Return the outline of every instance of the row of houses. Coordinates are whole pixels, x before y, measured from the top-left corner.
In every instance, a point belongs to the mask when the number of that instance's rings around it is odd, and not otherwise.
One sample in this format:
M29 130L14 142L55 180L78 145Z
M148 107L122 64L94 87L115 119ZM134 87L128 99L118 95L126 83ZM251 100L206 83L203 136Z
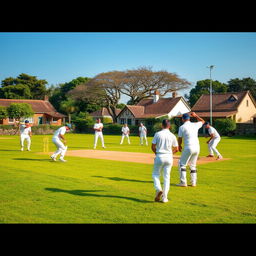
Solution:
M152 97L141 100L137 105L127 105L121 110L117 108L117 122L120 124L137 125L141 122L145 122L148 118L175 117L180 116L184 113L192 111L196 112L200 116L207 120L211 119L209 110L210 102L210 95L202 95L191 109L189 105L182 96L178 96L176 92L172 92L172 97L165 98L161 98L157 90ZM237 123L256 123L256 104L255 100L249 91L244 91L244 92L213 94L212 99L212 113L213 119L220 118L232 118ZM54 125L62 125L65 121L66 116L56 111L56 110L48 100L47 96L44 100L6 99L0 99L0 106L8 107L12 103L29 103L35 113L33 117L28 118L33 125L47 124ZM106 108L101 109L90 114L94 119L108 117L106 118L111 118L111 116ZM0 120L0 124L11 125L15 123L15 119L7 118Z
M145 122L147 118L160 118L165 116L170 118L180 116L185 113L192 111L196 112L200 116L207 120L210 120L210 95L202 95L191 109L187 102L182 96L178 96L176 92L172 93L172 97L166 98L160 98L157 90L152 98L150 98L141 100L137 105L127 105L121 110L117 110L117 122L120 124L137 125L141 122ZM213 120L219 118L232 118L237 123L256 123L256 101L248 90L243 92L215 94L212 95L212 114ZM91 113L93 118L102 118L106 117L111 118L111 116L106 108L102 108L101 110Z

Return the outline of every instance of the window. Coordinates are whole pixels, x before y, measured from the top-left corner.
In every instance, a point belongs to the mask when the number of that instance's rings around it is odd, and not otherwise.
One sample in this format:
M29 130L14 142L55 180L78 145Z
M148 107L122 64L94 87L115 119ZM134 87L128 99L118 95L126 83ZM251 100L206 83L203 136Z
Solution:
M130 125L131 125L131 119L127 119L127 124Z
M53 122L52 120L53 123L57 123L59 119L60 118L53 118Z
M249 101L247 99L246 104L247 108L249 105Z
M125 124L125 119L123 118L121 118L121 124Z
M14 123L14 119L13 118L9 118L8 122L10 123Z

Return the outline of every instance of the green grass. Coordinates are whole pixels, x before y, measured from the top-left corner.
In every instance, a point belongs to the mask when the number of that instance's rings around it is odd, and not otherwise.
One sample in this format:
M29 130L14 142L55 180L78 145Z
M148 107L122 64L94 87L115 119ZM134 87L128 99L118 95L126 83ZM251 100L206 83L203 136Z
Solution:
M198 186L194 188L181 188L174 185L179 182L177 166L172 168L169 198L169 203L165 204L153 202L154 190L151 176L152 170L152 165L104 160L89 159L77 157L66 157L68 163L50 162L48 156L37 154L43 150L42 142L44 136L38 135L32 137L32 152L19 152L19 136L10 136L6 139L0 139L0 223L7 223L256 223L256 217L256 168L255 164L256 150L255 137L249 137L223 138L218 147L223 156L233 160L206 164L198 166ZM150 146L139 146L139 137L131 137L132 145L127 145L125 140L124 145L119 146L120 136L105 136L107 150L151 153ZM93 144L93 135L66 134L69 150L86 149L91 149ZM200 138L201 148L200 155L205 156L207 152L206 138ZM50 151L56 150L49 135ZM149 138L150 145L153 138Z

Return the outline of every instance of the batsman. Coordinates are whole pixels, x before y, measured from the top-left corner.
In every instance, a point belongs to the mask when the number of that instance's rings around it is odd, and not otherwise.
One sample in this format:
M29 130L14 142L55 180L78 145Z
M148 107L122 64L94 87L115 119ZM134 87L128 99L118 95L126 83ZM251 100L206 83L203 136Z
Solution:
M71 130L71 124L66 124L66 125L61 127L56 131L55 132L53 136L52 141L55 145L57 148L57 149L52 156L51 154L51 159L54 161L56 161L57 156L60 154L60 156L59 160L63 162L67 162L64 158L65 154L67 150L66 140L64 136L65 133Z
M177 186L187 187L186 171L186 167L189 162L190 167L191 185L193 187L195 187L197 182L197 173L196 164L200 150L200 146L198 136L198 131L203 125L206 122L195 113L191 112L190 114L186 113L182 115L182 119L183 125L179 127L178 136L179 151L182 152L181 158L180 158L179 162L180 184ZM190 116L196 118L198 122L190 122ZM182 150L182 139L184 139L184 150Z

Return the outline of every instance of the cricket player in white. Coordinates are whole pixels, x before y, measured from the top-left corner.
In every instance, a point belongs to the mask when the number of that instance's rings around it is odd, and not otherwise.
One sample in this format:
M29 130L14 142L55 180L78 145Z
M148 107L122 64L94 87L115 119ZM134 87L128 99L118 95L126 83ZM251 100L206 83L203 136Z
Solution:
M94 139L94 149L96 148L98 139L99 138L101 139L102 147L105 148L106 148L104 144L104 140L102 131L103 127L103 124L101 123L101 119L97 119L97 121L94 125L95 136Z
M148 145L147 138L147 128L142 124L144 123L140 123L139 131L140 143L142 146L143 144L143 140L145 140L146 145Z
M29 121L27 120L25 120L25 125L23 124L21 124L19 128L20 128L20 137L21 151L25 150L24 149L24 140L28 141L27 142L27 150L30 151L31 142L31 138L32 134L31 128L29 124Z
M129 133L130 135L130 130L128 126L126 125L128 124L124 124L124 127L123 125L121 132L122 130L122 135L120 145L123 144L123 141L125 137L127 138L128 142L128 144L130 144Z
M208 144L209 154L207 157L214 157L214 152L217 156L217 160L219 160L223 158L222 156L216 148L221 139L220 135L219 134L216 129L209 124L209 122L205 122L204 126L208 129L208 132L210 136L210 138L206 143Z
M173 163L173 153L178 152L178 143L176 138L174 134L170 132L170 122L167 118L162 121L162 130L156 133L155 134L152 143L152 150L156 155L154 162L153 174L152 175L156 192L155 201L160 201L162 196L162 202L168 202L168 195L170 184L170 174ZM164 182L163 191L160 182L160 174L163 169L163 174Z
M198 130L201 128L205 121L193 112L192 111L191 116L196 118L199 122L190 122L190 115L187 113L182 115L182 121L185 123L179 128L178 135L179 151L182 152L181 158L180 158L179 162L180 184L178 184L178 186L187 187L186 171L186 167L189 161L190 166L191 186L196 186L197 178L197 173L196 164L200 150L200 146L198 138ZM182 139L184 139L184 148L183 152L182 149Z
M64 137L64 134L71 129L71 124L66 124L66 125L61 127L57 130L55 132L52 139L52 142L56 145L57 149L51 157L52 160L55 161L56 161L57 156L60 154L60 158L59 160L63 162L66 162L66 160L64 160L65 152L66 154L67 148L66 141Z

